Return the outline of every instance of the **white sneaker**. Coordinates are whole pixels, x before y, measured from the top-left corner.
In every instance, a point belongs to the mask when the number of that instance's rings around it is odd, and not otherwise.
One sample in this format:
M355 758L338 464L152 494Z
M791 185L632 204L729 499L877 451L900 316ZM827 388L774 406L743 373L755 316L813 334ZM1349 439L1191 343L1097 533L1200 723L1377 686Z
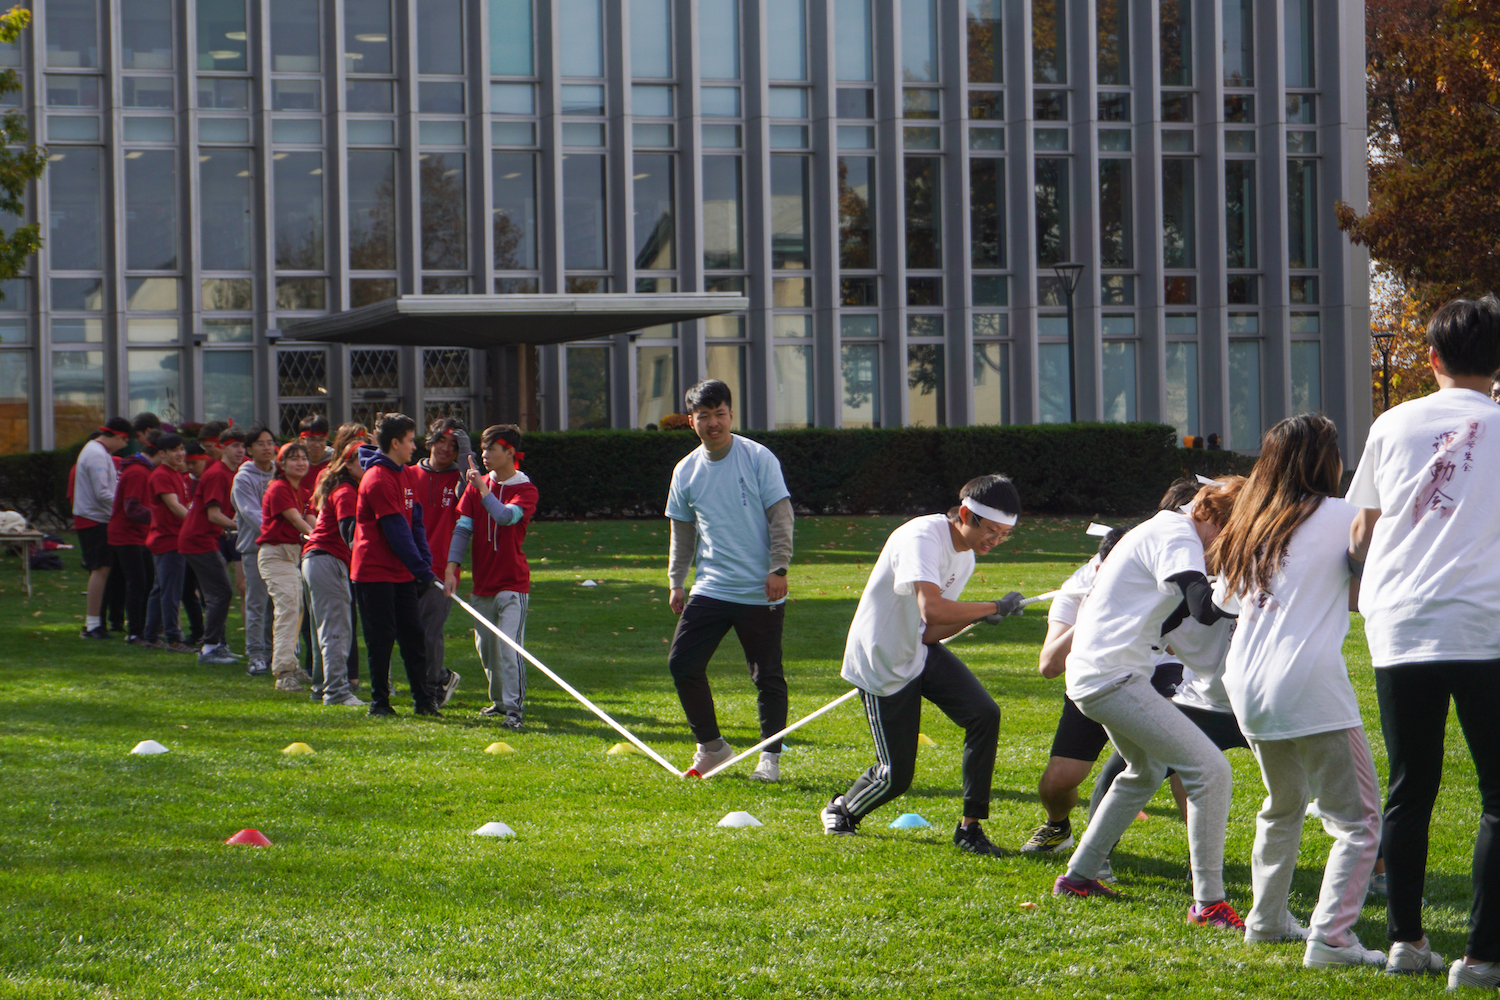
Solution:
M1441 954L1431 951L1430 944L1422 944L1411 942L1394 942L1391 947L1385 970L1388 975L1441 975L1446 966L1444 958Z
M1308 941L1303 963L1306 968L1325 968L1343 966L1385 966L1387 959L1386 953L1378 950L1364 948L1357 938L1352 938L1350 944L1342 947L1336 947L1314 939Z
M366 707L369 703L360 699L350 691L343 699L329 702L325 699L323 703L327 706Z
M690 769L700 776L707 773L719 765L731 759L736 754L727 741L722 741L722 749L715 751L707 750L704 744L696 744L696 751Z
M1101 864L1095 880L1103 883L1112 885L1119 883L1112 871L1112 866L1110 858L1106 857Z
M750 776L751 780L769 783L778 783L780 778L779 765L779 753L762 752L757 766Z
M1300 923L1294 914L1289 909L1285 915L1285 920L1281 929L1277 931L1253 931L1247 926L1245 937L1246 943L1267 943L1302 942L1308 940L1309 929Z
M1491 963L1487 970L1481 971L1467 965L1461 957L1453 962L1448 975L1448 991L1457 990L1461 985L1492 991L1500 987L1500 963Z

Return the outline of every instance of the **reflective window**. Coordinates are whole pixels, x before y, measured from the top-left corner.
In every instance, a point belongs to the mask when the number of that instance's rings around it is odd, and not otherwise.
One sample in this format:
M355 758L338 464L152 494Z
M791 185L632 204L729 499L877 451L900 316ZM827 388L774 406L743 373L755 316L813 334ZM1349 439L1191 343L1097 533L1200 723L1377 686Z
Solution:
M941 197L941 159L932 157L905 157L905 206L906 224L905 239L906 267L911 268L942 268L941 223L942 204Z
M880 344L847 343L841 346L841 364L842 386L841 400L842 424L843 428L869 428L881 426L879 370Z
M1097 0L1096 13L1098 46L1097 51L1098 84L1126 86L1130 85L1130 42L1129 23L1130 7L1129 0Z
M273 72L318 72L320 68L319 0L270 0L270 45Z
M237 415L242 419L245 414L254 412L253 352L246 350L217 350L203 352L203 404L205 421L226 420Z
M771 160L771 248L773 269L803 270L810 267L808 248L809 219L808 156L773 156Z
M743 259L741 159L737 156L704 156L702 162L704 268L708 270L733 270L743 267Z
M639 346L637 350L636 427L644 428L649 424L658 424L662 418L677 411L679 400L677 369L677 348L669 346ZM652 331L646 331L648 337Z
M737 430L742 428L741 415L743 402L746 397L746 380L745 347L733 344L711 344L705 348L705 374L707 378L720 380L730 387L733 402L732 413L732 429Z
M699 0L699 27L700 73L704 79L738 79L740 75L739 28L739 12L737 0Z
M675 265L675 217L673 157L669 155L635 154L633 175L634 203L633 230L636 268L644 270L673 269Z
M31 354L25 351L0 351L0 454L10 454L28 450L30 445L29 365Z
M1253 268L1257 266L1256 227L1255 162L1247 160L1230 160L1225 162L1226 190L1226 220L1227 266L1231 268Z
M249 109L249 82L243 79L198 77L199 107L206 110L232 110L245 111Z
M991 342L975 342L973 346L973 392L974 424L979 425L998 425L1010 423L1009 358L1008 344Z
M206 270L248 270L252 268L253 211L251 154L249 150L233 149L204 149L199 155L200 193L200 232L202 267Z
M1321 365L1320 342L1313 340L1291 341L1290 362L1291 388L1291 409L1292 413L1316 412L1321 410Z
M1175 428L1179 439L1198 434L1199 420L1197 343L1187 342L1170 342L1165 345L1165 382L1166 408L1163 414L1164 421ZM1194 317L1182 317L1190 321ZM1196 330L1195 320L1192 332Z
M1314 56L1313 0L1284 0L1285 19L1284 26L1284 47L1287 87L1315 87Z
M1254 85L1253 0L1222 0L1223 21L1224 85L1234 87L1249 87Z
M135 108L170 109L174 107L174 89L172 77L130 77L122 78L122 101L124 107Z
M392 71L392 57L390 0L344 0L345 43L344 48L347 72L370 73L388 73ZM351 90L360 84L350 83ZM356 108L351 105L349 110L366 110ZM376 107L367 110L383 110Z
M1317 205L1317 160L1288 160L1288 212L1289 266L1295 268L1313 268L1318 266Z
M774 386L773 414L775 429L803 427L811 427L813 408L812 347L797 345L777 345L773 348Z
M308 111L317 112L322 110L322 81L307 79L279 79L273 81L272 108L276 111Z
M1069 161L1065 159L1037 158L1035 162L1035 175L1034 182L1036 222L1036 243L1037 263L1047 265L1067 260L1070 255L1070 234Z
M610 349L606 347L569 347L567 351L567 429L602 429L610 427Z
M631 72L634 77L647 78L666 78L672 76L671 11L671 0L632 0L630 8L631 32Z
M533 21L531 0L489 0L490 72L495 75L528 76L533 75ZM632 4L632 20L636 17L639 4Z
M1101 267L1131 267L1133 260L1133 246L1131 161L1124 159L1100 159L1099 164L1099 198Z
M323 157L321 152L287 152L277 154L274 163L274 220L275 264L278 270L321 270L324 265Z
M570 154L563 160L564 228L564 258L567 269L602 269L607 267L607 237L605 156Z
M462 0L416 0L417 14L417 53L419 73L448 74L460 74L464 72L463 33L463 11Z
M1185 159L1165 159L1162 166L1164 249L1165 266L1169 268L1193 268L1196 262L1195 239L1195 204L1194 161Z
M207 278L201 280L201 306L204 311L247 310L253 308L253 280L249 278ZM243 338L236 336L224 339L250 339L247 326Z
M58 447L66 447L83 441L105 421L105 384L104 355L102 351L69 351L53 352L53 383L52 388L55 442Z
M244 0L197 0L197 68L201 70L244 71L248 68L247 20ZM224 105L200 105L222 107Z
M1065 423L1071 420L1072 395L1068 365L1068 351L1066 343L1046 342L1037 345L1038 383L1038 407L1040 423Z
M871 157L840 157L838 161L839 267L850 269L872 269L876 267L875 216L873 193L875 162Z
M1067 79L1065 22L1065 0L1031 0L1032 21L1033 83L1064 83Z
M936 82L939 78L937 7L936 0L900 0L900 21L902 64L902 79L909 81Z
M50 153L47 174L49 197L48 247L51 268L61 270L95 270L102 267L103 223L100 170L100 149L85 147L72 147Z
M467 211L465 155L458 153L427 153L419 158L420 189L421 263L423 268L461 270L467 267Z
M172 65L172 24L170 0L121 0L120 10L122 65L128 69L170 69Z
M125 188L126 268L134 270L171 270L177 268L176 151L164 150L136 150L125 153Z
M537 267L537 228L535 156L528 153L494 153L492 162L494 193L494 228L493 235L494 267L498 270L518 270L531 269Z
M561 47L561 75L567 77L600 77L604 76L602 15L599 0L557 0L560 24L566 25L567 41ZM705 51L705 61L709 57Z
M970 162L971 265L976 268L1001 268L1005 266L1005 160L991 158L972 158Z
M350 151L348 155L348 173L349 261L352 270L391 270L397 268L396 200L394 174L395 153L383 151Z
M967 22L968 78L970 83L1003 83L1002 32L1002 14L1000 0L967 0Z
M1259 449L1261 436L1260 355L1258 341L1230 341L1228 355L1228 386L1230 409L1230 426L1226 446L1238 450Z
M907 426L946 426L946 385L944 363L944 345L935 343L914 343L907 346Z
M98 0L48 0L45 7L47 55L46 62L48 67L69 68L91 68L100 66L99 48Z
M767 32L777 42L767 48L769 79L799 81L807 78L807 48L804 0L766 0Z
M1105 341L1101 347L1102 381L1101 419L1106 422L1130 422L1136 420L1137 400L1136 371L1136 343L1129 341Z
M1191 86L1193 82L1192 31L1191 12L1193 0L1160 0L1159 14L1161 59L1160 82L1162 86Z

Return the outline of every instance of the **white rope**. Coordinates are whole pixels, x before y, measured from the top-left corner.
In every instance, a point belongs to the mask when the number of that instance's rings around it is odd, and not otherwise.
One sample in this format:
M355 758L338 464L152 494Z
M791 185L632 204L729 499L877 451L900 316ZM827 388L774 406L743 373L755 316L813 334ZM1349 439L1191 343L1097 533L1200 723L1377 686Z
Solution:
M859 694L859 688L854 688L838 698L784 729L701 775L705 779L709 778L739 761L778 741L783 737L835 708Z
M1039 602L1049 600L1060 595L1064 592L1060 589L1032 597L1023 599L1021 606L1026 607ZM951 636L939 641L946 645L976 627L983 619L978 619Z

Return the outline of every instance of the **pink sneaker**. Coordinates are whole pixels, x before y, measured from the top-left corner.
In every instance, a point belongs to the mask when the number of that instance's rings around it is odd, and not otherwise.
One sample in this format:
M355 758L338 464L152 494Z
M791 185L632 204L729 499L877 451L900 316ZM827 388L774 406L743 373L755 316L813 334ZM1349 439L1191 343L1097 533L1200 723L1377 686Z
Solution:
M1089 880L1071 878L1065 874L1058 877L1054 884L1053 891L1054 896L1086 897L1097 896L1116 899L1120 897L1120 892L1105 885L1097 879Z

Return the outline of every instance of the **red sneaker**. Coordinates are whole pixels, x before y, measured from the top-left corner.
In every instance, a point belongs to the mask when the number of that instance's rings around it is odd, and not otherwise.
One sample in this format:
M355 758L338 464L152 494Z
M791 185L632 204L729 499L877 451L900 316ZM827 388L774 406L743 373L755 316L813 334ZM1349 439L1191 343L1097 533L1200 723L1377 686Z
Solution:
M1118 899L1121 895L1119 891L1111 888L1096 879L1092 880L1074 879L1065 874L1058 877L1053 888L1053 896L1061 896L1080 897L1099 896Z
M1196 902L1190 906L1187 916L1187 923L1202 926L1227 928L1242 932L1245 928L1242 920L1226 900L1200 907Z

